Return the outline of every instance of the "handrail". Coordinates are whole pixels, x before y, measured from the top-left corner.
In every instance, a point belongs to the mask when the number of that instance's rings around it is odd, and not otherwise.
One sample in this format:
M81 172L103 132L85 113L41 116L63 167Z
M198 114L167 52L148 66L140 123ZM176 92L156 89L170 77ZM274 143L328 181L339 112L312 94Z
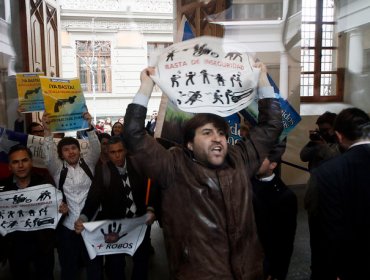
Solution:
M295 164L288 162L287 162L283 160L280 162L285 164L301 170L309 172L309 169Z

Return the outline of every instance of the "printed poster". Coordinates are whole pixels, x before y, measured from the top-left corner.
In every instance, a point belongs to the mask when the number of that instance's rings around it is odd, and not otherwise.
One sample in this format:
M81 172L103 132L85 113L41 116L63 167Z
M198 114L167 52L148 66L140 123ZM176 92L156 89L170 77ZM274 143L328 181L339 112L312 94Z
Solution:
M85 229L81 233L90 258L91 259L95 258L98 255L105 255L123 253L128 254L132 256L143 241L147 227L145 223L146 219L146 215L141 216L141 217L129 219L111 220L107 220L83 223Z
M165 114L161 135L162 140L172 143L182 143L182 137L181 133L183 124L192 117L193 113L208 112L224 116L231 128L229 140L230 145L240 141L240 124L245 123L251 126L256 125L258 114L257 96L253 87L253 93L245 100L240 101L240 106L233 104L238 96L235 92L237 88L245 86L244 79L240 85L239 77L232 74L233 68L244 68L253 73L254 69L252 66L254 61L250 54L228 50L220 38L208 37L200 37L189 40L192 31L183 17L184 25L183 29L187 31L186 41L168 47L157 59L156 75L152 77L169 98ZM280 138L283 139L297 125L301 118L288 101L279 97L279 91L271 77L268 78L281 104L284 130ZM207 76L213 63L219 67L222 75L230 77L224 81L224 85L212 76ZM249 57L247 67L242 63L243 57ZM223 54L225 59L216 60L216 55ZM254 72L257 76L254 86L257 87L259 71ZM202 93L207 92L208 99L204 101ZM250 80L250 74L247 70L246 80ZM189 89L193 85L191 78L195 84L191 93ZM193 72L194 77L189 76L188 72ZM239 53L242 57L240 60Z
M181 110L190 113L215 113L221 116L225 117L237 112L249 105L253 100L256 93L260 69L253 67L255 62L252 56L245 52L231 48L239 45L225 44L222 38L203 36L174 44L165 49L158 57L156 67L156 73L152 78L167 96L172 103Z
M41 72L36 72L34 73L16 73L16 80L18 95L19 107L22 108L23 113L29 112L44 111L44 101L41 89L41 86L39 77L45 74Z
M46 168L44 161L45 156L44 155L42 147L44 143L44 138L42 137L12 131L5 128L0 127L0 178L4 178L10 175L8 167L8 153L11 147L17 144L21 144L29 148L33 155L33 166L40 168ZM89 147L89 143L87 139L78 139L81 149L81 153L83 157L87 154ZM53 140L56 145L61 139L59 138L54 138Z
M83 112L88 111L83 93L81 89L79 78L73 78L69 79L48 77L40 77L42 91L44 98L45 110L50 116L50 130L53 132L61 132L81 130L88 128L88 123L82 116Z
M300 116L290 104L288 101L280 97L280 91L273 79L268 74L268 78L271 85L273 87L280 104L282 112L283 131L280 136L280 141L287 137L288 135L301 120ZM241 113L249 123L253 126L257 124L258 118L258 101L256 100L250 104L245 110L241 111Z
M48 228L55 229L62 215L58 210L59 206L62 201L62 193L53 186L49 184L44 184L14 191L0 192L0 234L4 236L9 233L15 231L33 231Z

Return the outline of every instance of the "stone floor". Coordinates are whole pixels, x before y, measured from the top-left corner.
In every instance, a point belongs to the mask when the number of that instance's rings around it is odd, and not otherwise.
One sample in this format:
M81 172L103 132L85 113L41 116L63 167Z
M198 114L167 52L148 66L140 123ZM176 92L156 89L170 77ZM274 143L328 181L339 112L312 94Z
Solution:
M307 215L303 208L303 198L305 191L305 186L292 186L292 190L297 194L299 206L298 219L298 224L295 242L295 245L287 280L309 280L310 271L309 270L310 257L309 240L307 220ZM167 264L167 258L164 246L162 231L156 222L152 228L151 240L152 238L152 244L155 249L155 254L152 256L150 266L150 280L169 280ZM7 266L3 267L0 266L0 280L6 280L10 279L8 268ZM56 266L55 271L55 279L58 280L60 271L59 266ZM85 279L82 275L80 279ZM130 272L128 269L128 275Z

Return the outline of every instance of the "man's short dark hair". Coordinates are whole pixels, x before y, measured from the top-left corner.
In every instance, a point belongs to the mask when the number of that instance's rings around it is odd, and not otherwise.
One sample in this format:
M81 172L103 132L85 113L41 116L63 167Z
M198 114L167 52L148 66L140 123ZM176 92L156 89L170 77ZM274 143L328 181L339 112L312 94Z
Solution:
M334 113L328 111L321 115L320 115L316 122L317 126L318 125L326 123L330 124L333 128L337 115L338 114Z
M109 140L112 136L110 134L106 133L97 133L97 135L100 143L102 140L103 139L107 139Z
M27 147L21 144L17 144L17 145L12 146L9 151L8 154L8 159L10 159L10 156L14 153L18 151L26 151L28 155L30 158L31 159L32 159L32 155L33 157L31 150Z
M27 129L27 133L29 134L33 134L32 133L33 128L39 126L43 128L42 124L36 122L32 122L28 125Z
M353 141L359 139L363 137L364 126L370 126L370 117L365 112L360 109L356 108L348 108L341 111L337 117L334 127L334 130L344 135L348 140Z
M67 145L76 145L79 151L80 149L80 145L77 139L76 139L72 137L64 137L58 142L57 149L58 155L60 159L63 159L62 150L63 147Z
M115 136L113 136L109 139L108 144L109 145L115 144L118 143L122 143L123 147L126 149L125 143L124 142L121 136L117 135Z
M214 114L208 113L200 113L196 115L192 118L193 119L188 120L185 124L183 132L183 145L186 146L188 142L192 142L195 136L195 133L196 129L206 124L211 123L218 129L222 130L225 134L226 138L227 139L229 135L229 130L230 130L229 126L227 122L224 118Z

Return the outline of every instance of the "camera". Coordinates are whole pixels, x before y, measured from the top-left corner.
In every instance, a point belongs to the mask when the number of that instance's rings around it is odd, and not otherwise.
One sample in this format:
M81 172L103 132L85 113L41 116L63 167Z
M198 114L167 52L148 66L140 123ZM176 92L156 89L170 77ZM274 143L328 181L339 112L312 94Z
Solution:
M310 133L309 137L311 141L318 141L322 140L322 137L319 131L315 130L311 130L313 131L310 131Z

